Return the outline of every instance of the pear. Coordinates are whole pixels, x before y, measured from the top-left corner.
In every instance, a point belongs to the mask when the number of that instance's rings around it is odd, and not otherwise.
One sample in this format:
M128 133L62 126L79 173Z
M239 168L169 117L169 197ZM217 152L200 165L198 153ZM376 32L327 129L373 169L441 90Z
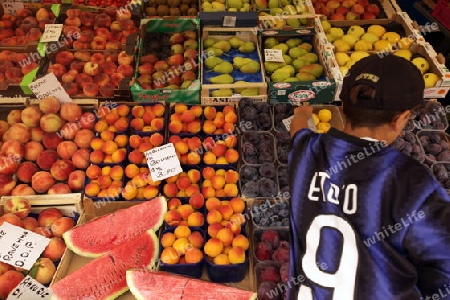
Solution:
M289 4L290 2L290 0L280 0L280 5L283 7Z
M217 48L223 51L223 52L227 52L230 51L231 47L230 43L228 41L222 40L213 44L212 47Z
M279 6L279 4L278 0L269 0L268 4L269 8L278 8Z
M313 81L317 79L312 75L308 73L302 72L300 72L296 74L296 78L301 82L308 81Z
M243 6L239 11L242 12L249 12L250 10L250 4L248 3L244 3Z
M296 71L298 71L304 66L308 64L308 62L306 62L306 61L299 58L296 59L292 61L292 65Z
M300 69L300 72L308 73L314 76L316 79L322 76L323 72L323 66L319 64L311 64L306 66L305 66Z
M283 59L285 63L286 64L291 64L292 60L292 59L289 55L283 54L282 57L283 55Z
M218 42L218 40L214 38L210 37L206 38L203 42L204 49L205 48L209 48L217 42Z
M363 34L360 39L363 40L364 40L368 42L373 45L375 42L379 40L379 37L373 33L369 32L368 32L364 34Z
M278 62L264 62L264 67L266 71L266 72L271 73L275 72L278 69L285 65L284 63Z
M432 73L425 73L423 76L425 83L425 88L430 88L435 87L436 84L439 79L439 78L436 74Z
M228 42L230 43L231 47L235 49L239 48L243 43L244 45L244 41L243 41L239 38L235 36L231 38L230 38Z
M213 3L212 1L212 6L213 10L220 11L226 11L226 8L225 4L215 1Z
M302 43L302 40L298 38L290 38L285 42L286 44L289 48L293 48L296 47Z
M276 8L271 8L269 12L270 15L275 16L281 16L283 13L283 9L278 7L274 7Z
M300 47L298 48L304 49L308 52L312 52L311 51L313 47L310 43L303 43L297 47Z
M364 40L360 40L355 43L354 48L355 51L371 51L373 48L372 44Z
M346 42L340 39L337 40L333 42L333 46L336 48L336 52L346 52L350 51L351 48L349 44Z
M260 63L252 60L252 61L244 65L240 68L240 71L244 73L248 73L250 74L257 73L260 69Z
M230 8L241 9L243 6L243 4L242 0L227 0L228 7Z
M253 61L253 60L249 58L239 57L234 57L233 60L233 65L237 68L239 69L246 64Z
M271 49L274 46L278 44L279 44L279 42L276 38L272 37L267 38L264 42L264 47L267 48Z
M212 56L214 57L208 57L204 62L204 64L208 69L212 69L217 65L223 62L223 60L218 57L216 57Z
M297 28L301 26L301 22L300 19L287 19L286 22L287 25L294 28Z
M293 15L297 13L297 10L294 5L289 4L285 6L284 5L283 11L287 13L289 15Z
M306 54L307 54L307 52L306 50L301 48L295 47L296 48L291 48L288 53L291 58L294 59L295 59Z
M348 29L347 34L353 35L359 39L365 32L365 31L362 27L357 25L353 25Z
M245 87L241 87L243 88L234 88L234 92L240 94L242 91L243 90L247 88ZM238 81L234 82L234 84L245 84L248 82L244 81Z
M298 78L294 77L290 77L286 79L285 78L285 82L299 82L300 80Z
M230 89L219 89L217 90L213 90L211 93L212 96L215 97L231 97L233 93L234 92Z
M233 77L228 74L223 74L216 76L209 79L210 82L214 84L230 84L234 82L234 81Z
M300 58L305 61L309 63L314 63L318 61L318 56L314 53L309 53L302 55Z
M205 53L209 56L214 56L218 57L222 55L223 53L224 52L220 49L211 47L205 50Z
M281 50L283 54L287 54L287 52L289 49L289 48L285 43L282 43L278 44L272 47L271 49L279 49Z
M272 74L271 77L270 76L272 82L281 82L290 77L291 77L290 72L287 70L278 70Z
M243 53L252 53L256 48L254 42L250 41L246 42L244 42L239 48L238 50Z
M344 34L344 30L343 32L342 28L332 27L331 29L330 27L329 34L333 35L336 39L336 40L341 38Z
M289 65L286 65L281 68L275 71L276 72L289 72L290 76L293 76L295 74L295 70L293 66Z
M225 61L215 66L213 69L215 72L223 74L227 74L232 73L232 72L234 69L232 64L228 62Z
M243 89L240 93L242 96L258 96L259 94L259 89L257 88L247 88Z
M182 90L185 90L189 88L191 85L193 81L187 80L189 81L185 81L180 85L180 89Z

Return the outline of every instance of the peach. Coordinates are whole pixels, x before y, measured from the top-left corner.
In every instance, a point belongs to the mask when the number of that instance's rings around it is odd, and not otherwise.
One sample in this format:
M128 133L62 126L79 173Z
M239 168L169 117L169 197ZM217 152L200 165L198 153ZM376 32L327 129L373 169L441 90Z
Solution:
M89 165L90 164L89 159L89 150L85 148L81 149L79 149L73 154L72 161L75 167L79 169L86 169Z
M2 299L6 299L12 290L25 278L24 274L18 271L14 270L9 270L4 273L4 274L0 276L0 298Z
M19 184L18 186L17 184L11 192L11 195L14 196L27 196L34 195L36 194L34 190L27 184Z
M2 120L0 120L0 139L1 139L4 133L9 129L9 125L6 121Z
M35 227L32 231L47 238L52 238L53 236L50 229L48 227L44 227L40 226L39 227Z
M29 106L22 110L21 117L23 123L29 127L37 127L39 124L41 116L41 112L38 106L36 105L31 105L33 106Z
M56 150L58 145L63 141L62 137L58 134L56 133L45 133L42 142L45 148L51 150Z
M168 197L176 197L177 194L179 190L177 185L174 183L166 183L168 184L164 185L163 190L164 195Z
M50 226L54 223L53 222L62 217L63 217L62 213L59 209L55 208L46 208L39 213L38 220L39 226L44 227Z
M170 232L165 232L161 238L161 244L164 248L172 246L176 239L176 237L174 233Z
M62 75L61 79L63 83L75 82L76 79L78 75L78 71L76 70L69 70L68 72L63 75Z
M68 217L61 217L57 219L51 224L51 230L54 237L58 237L61 238L64 233L69 230L75 226L74 220L72 218Z
M4 222L20 227L22 227L22 222L20 218L16 215L12 213L6 213L0 217L0 227Z
M200 249L203 247L204 242L204 238L202 234L198 231L195 231L191 233L188 238L189 243L194 247Z
M16 172L16 175L18 179L22 182L27 183L31 182L32 177L35 173L39 171L39 169L36 164L32 162L27 161L20 164Z
M180 258L180 256L178 252L172 247L167 247L163 249L160 256L161 262L165 264L176 264L179 262Z
M30 129L31 140L33 141L42 142L44 134L44 131L39 127L35 127Z
M86 112L82 114L80 122L81 128L93 130L95 125L95 116L93 113L89 112Z
M27 217L31 210L31 205L27 199L23 197L12 197L7 200L4 204L4 213L12 213L19 217L21 219Z
M82 114L82 110L80 106L77 104L72 102L68 102L66 103L65 103L61 106L60 111L61 118L69 122L75 122L81 119Z
M93 131L86 129L80 129L76 134L74 141L80 149L81 148L88 148L90 145L91 140L94 138L94 134Z
M219 223L221 222L223 218L219 210L212 210L208 212L207 217L207 223L210 224Z
M204 225L204 217L202 213L198 212L194 212L190 214L187 219L188 225L189 226L194 226L199 227Z
M41 117L40 121L40 125L41 129L45 132L56 132L60 129L62 125L62 121L60 117L58 115L49 113L51 114L46 114Z
M46 193L50 187L54 185L55 181L53 177L50 172L44 171L39 171L34 174L31 181L32 187L37 193Z
M16 172L19 166L19 158L17 157L11 156L7 156L3 154L0 154L0 174L5 175L11 175L15 172Z
M60 132L65 139L68 140L72 140L75 138L76 134L80 128L79 124L77 123L71 122L73 123L69 122L63 125Z
M238 195L239 191L236 184L230 183L226 183L223 189L226 197L236 197Z
M211 238L206 242L204 246L204 253L210 257L215 257L219 255L222 251L224 246L220 240L216 238Z
M182 218L182 219L187 220L189 216L190 215L195 212L194 208L189 204L183 204L177 208Z
M54 96L50 96L45 98L40 101L39 106L40 110L45 114L55 114L59 111L60 107L60 102Z
M39 259L38 259L32 267L36 267L37 271L35 277L36 281L42 284L47 284L51 282L56 271L56 269L55 264L49 259L44 257Z
M69 160L57 160L52 166L50 170L50 172L56 181L63 181L68 180L70 173L75 169L72 162Z
M149 140L152 145L152 146L157 147L163 144L164 140L164 138L162 134L158 133L155 133L151 135Z
M47 193L48 194L68 194L72 192L68 184L59 182L61 183L57 183L50 187Z
M29 230L31 231L37 227L39 227L39 223L38 222L35 218L31 217L24 217L26 218L22 219L22 224L24 229Z
M85 180L85 172L80 170L76 170L69 174L68 182L69 188L74 192L78 192L82 190Z
M229 256L229 260L231 264L240 264L245 262L246 258L245 252L242 248L237 246L233 246L229 251L228 256Z
M8 113L7 118L7 122L10 126L11 125L15 123L20 123L21 121L21 110L12 110Z
M15 140L23 144L27 143L30 139L31 133L30 135L30 130L25 124L21 123L14 123L16 124L12 124L10 128L4 133L3 137L3 141L11 140Z
M177 209L177 208L183 204L181 203L180 199L176 198L174 198L170 199L167 203L167 206L169 210Z
M39 167L44 170L50 170L51 167L58 159L59 158L57 152L53 150L45 150L38 155L36 162Z
M204 197L201 193L194 193L189 199L189 203L194 209L198 209L202 208L205 202Z
M65 242L59 237L54 237L52 238L51 238L49 243L42 254L44 258L45 257L48 258L52 261L55 262L61 259L62 255L63 255L66 248Z
M219 199L215 197L212 197L207 199L205 204L207 211L218 210L220 208L221 204L221 203Z
M0 174L0 195L9 195L16 185L16 180L10 175L4 174Z
M11 156L19 158L23 158L25 155L25 148L19 141L15 140L7 140L1 147L1 153L7 156Z

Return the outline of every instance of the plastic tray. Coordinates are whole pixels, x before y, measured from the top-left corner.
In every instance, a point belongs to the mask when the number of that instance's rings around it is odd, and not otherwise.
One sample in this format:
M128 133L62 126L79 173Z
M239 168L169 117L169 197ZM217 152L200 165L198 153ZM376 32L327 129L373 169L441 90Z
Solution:
M271 196L259 196L253 197L255 196L245 194L243 188L245 184L252 181L257 183L257 185L262 178L263 180L263 177L258 173L258 178L255 180L247 180L249 181L241 180L240 183L240 188L242 196L246 198L263 199L270 198L274 198L278 196L279 194L279 186L278 181L277 168L275 164L270 163L268 164L273 165L273 168L275 172L275 174L274 178L268 178L272 180L273 180L277 187L276 194ZM258 168L263 164L245 164L241 166L240 171L239 173L242 174L244 169L250 167Z
M273 211L275 205L281 205L286 206L287 211L290 211L289 203L287 199L279 198L278 200L274 199L267 199L267 198L263 200L259 199L253 199L249 202L249 206L248 210L251 216L254 230L259 228L268 229L266 228L275 229L289 229L289 224L286 226L262 226L260 222L261 221L256 218L260 218L264 216L264 212L269 211ZM289 214L284 217L289 219Z
M450 142L449 135L442 131L432 130L422 130L417 133L417 137L419 141L419 143L422 147L426 156L424 163L429 166L436 162L445 162L445 160L441 160L437 157L434 159L429 157L428 155L430 154L427 147L426 147L420 139L423 136L437 134L441 140L447 142L447 146L450 147Z
M275 146L275 139L272 133L271 133L267 131L247 131L241 135L240 146L241 144L240 150L241 150L240 154L241 160L244 164L259 164L267 162L268 163L275 163L276 159L276 154L277 152ZM246 143L249 134L252 134L249 132L254 132L254 133L258 138L259 140L263 135L265 139L266 138L270 139L270 143L271 145L270 147L273 152L273 156L272 160L262 161L258 158L258 161L254 162L248 160L249 155L245 153L247 153L252 152L253 150L248 148L248 147L252 146ZM259 142L255 142L254 146L258 146ZM258 153L257 155L259 156L258 149L254 149ZM268 149L264 149L263 152L267 152Z
M252 122L256 122L258 117L260 116L260 114L257 110L256 117L256 119L246 119L242 117L243 109L243 107L249 106L247 105L251 103L256 110L256 106L262 106L261 110L262 109L267 110L267 111L269 115L271 124L270 125L266 130L261 129L257 131L270 131L272 130L274 125L273 123L273 119L272 110L269 104L270 103L258 101L254 99L248 98L244 98L239 101L238 108L238 122L240 126L239 126L241 131L255 131L257 125ZM249 126L247 126L246 122L250 122Z

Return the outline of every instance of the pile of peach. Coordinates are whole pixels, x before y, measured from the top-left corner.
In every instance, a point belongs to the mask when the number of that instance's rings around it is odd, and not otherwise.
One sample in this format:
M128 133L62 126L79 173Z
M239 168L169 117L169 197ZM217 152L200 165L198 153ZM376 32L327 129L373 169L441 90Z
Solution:
M185 137L183 138L177 135L173 135L169 137L169 142L174 144L175 151L179 159L181 164L194 165L198 165L201 161L201 155L200 151L202 147L202 142L200 138L196 136L192 137Z
M131 135L129 140L130 146L130 151L128 155L128 159L130 163L141 165L142 164L148 164L144 153L149 150L162 145L164 142L164 137L161 133L157 132L147 136Z
M197 33L192 30L188 30L183 33L173 33L170 37L169 41L171 45L171 56L164 60L158 57L159 53L150 53L140 57L138 69L139 76L136 80L142 88L149 90L154 89L173 89L177 90L184 89L188 89L197 78L198 60L198 50Z
M200 133L201 129L201 120L203 112L203 108L199 105L187 106L186 104L178 103L172 107L172 113L170 117L170 121L168 125L169 132L172 134L195 134Z
M163 192L166 197L190 197L194 194L200 192L200 188L199 183L200 185L201 174L199 170L195 169L191 169L186 172L182 172L178 174L165 179L165 184L163 187Z
M249 240L243 233L242 227L245 222L245 217L243 213L245 209L245 202L237 196L229 201L221 201L214 197L206 200L205 204L207 211L208 234L209 238L204 247L204 251L210 262L219 265L237 264L244 263L246 258L245 252L249 247Z
M126 9L119 10L115 7L108 7L99 12L92 12L84 11L74 8L66 10L66 17L62 31L63 35L67 38L67 46L69 49L82 50L122 50L122 44L126 43L128 36L139 31L131 17L132 15L130 11ZM73 37L77 38L75 41Z
M183 204L179 198L173 198L168 201L168 211L163 218L167 225L172 226L181 226L200 227L204 225L204 216L199 210L203 207L205 202L202 193L195 193L189 197L188 203Z
M140 200L151 199L155 197L159 194L159 188L162 181L153 181L150 175L150 170L146 167L140 167L135 164L128 164L125 168L125 175L128 180L122 192L122 197L126 200Z
M0 86L5 86L6 89L9 84L16 84L21 82L24 76L33 70L38 67L39 61L34 61L30 58L28 53L21 53L13 52L8 50L0 51Z
M31 210L31 206L27 199L23 197L12 197L6 201L0 210L0 226L5 222L17 226L44 236L51 240L40 257L36 262L30 272L36 272L35 279L42 284L46 284L50 283L56 271L55 262L60 260L66 248L65 242L62 238L62 234L75 226L73 218L63 216L62 212L56 208L48 208L41 211L37 218L29 216ZM10 291L14 289L25 276L23 269L0 262L0 299L6 299Z
M134 56L126 54L125 51L120 52L113 50L102 53L91 53L85 50L80 50L75 52L67 51L62 51L56 54L55 60L48 68L47 73L53 73L57 79L61 82L63 87L69 96L79 96L94 97L100 95L104 97L113 97L115 90L125 78L129 78L133 75L134 69L131 65L134 60Z
M201 191L205 198L218 197L237 197L239 192L237 184L239 180L239 173L232 169L227 170L223 169L217 169L217 170L212 167L205 167L202 171L202 176L203 178Z
M235 148L237 144L237 135L227 135L224 140L220 139L215 140L214 138L210 136L205 138L203 144L206 151L203 156L203 163L210 165L219 165L236 164L239 159L239 152Z
M21 110L15 109L10 111L6 121L0 120L0 136L2 140L0 154L0 195L24 195L66 193L81 191L84 183L84 171L89 165L90 143L94 136L95 114L90 112L83 112L80 106L73 102L61 104L55 97L49 97L40 101L39 105L31 105Z
M235 107L230 105L228 105L217 108L213 106L206 106L204 109L204 115L205 119L202 128L204 133L210 135L223 134L227 134L232 135L235 131L235 127L238 120L236 112Z
M121 104L111 109L106 106L102 106L99 110L98 120L96 122L94 128L97 133L101 133L104 131L109 131L117 133L122 133L127 131L129 126L129 115L130 109L126 104Z
M131 129L137 132L149 132L160 131L164 130L164 122L165 108L163 104L157 103L151 105L141 106L143 105L134 106L132 109L132 119L130 123Z
M15 15L5 14L1 17L0 26L1 29L0 34L0 46L5 47L25 46L30 42L38 42L45 29L45 24L53 24L55 20L55 16L52 11L48 10L45 8L41 8L34 13L32 10L24 8L16 11Z
M93 164L120 164L126 159L127 155L127 150L128 136L124 134L116 134L111 131L105 130L100 133L99 136L91 140L90 145L92 151L90 154L90 162Z
M204 256L202 250L204 243L204 238L201 231L192 231L188 226L179 226L172 232L168 231L163 234L161 238L161 246L164 248L161 252L160 259L162 263L171 265L176 264L193 264L201 262Z
M124 171L123 167L119 165L111 166L107 166L101 167L97 165L90 165L86 170L86 177L90 181L86 180L86 184L84 189L85 195L89 197L114 199L118 198L121 194L123 185L124 175Z

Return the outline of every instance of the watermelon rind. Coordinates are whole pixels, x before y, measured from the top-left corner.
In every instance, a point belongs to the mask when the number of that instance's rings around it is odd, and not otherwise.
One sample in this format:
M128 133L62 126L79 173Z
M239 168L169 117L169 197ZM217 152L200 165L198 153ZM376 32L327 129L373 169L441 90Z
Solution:
M94 291L96 285L102 285L101 278L96 279L95 275L98 271L97 269L88 271L92 274L88 279L86 276L81 270L84 268L89 268L89 264L93 263L96 267L95 262L101 262L106 258L114 260L124 256L124 249L122 249L117 251L113 250L105 254L101 257L93 260L73 273L60 280L70 280L61 284L55 283L50 288L53 294L50 300L72 300L79 299L79 295L77 289L78 287L84 292L94 287ZM153 245L153 253L147 265L142 265L145 269L150 270L154 267L158 258L159 240L157 236L153 230L149 230L142 234L147 234L151 240ZM121 281L114 283L119 286L119 288L106 295L99 297L92 295L84 295L82 299L110 300L115 299L129 290L126 280L124 280L122 289L121 287L120 289ZM118 269L108 269L109 274L117 274ZM134 239L143 239L140 235ZM142 266L136 265L131 268L132 269ZM68 288L73 290L67 290L67 285L71 286ZM86 285L82 285L86 282Z
M122 243L150 229L156 231L160 228L163 223L164 217L167 211L167 201L165 197L156 197L140 204L137 204L128 208L117 210L116 212L99 217L81 225L75 227L63 234L63 238L68 248L77 254L84 257L95 258L100 256L109 250L120 244L115 237L107 236L109 234L116 234L120 232L121 228L114 228L113 232L110 230L96 230L95 235L99 239L109 239L115 242L115 246L113 243L109 244L110 248L105 251L98 251L94 250L95 244L90 248L88 244L79 237L86 236L88 235L78 234L77 233L85 231L90 231L89 226L93 226L103 228L108 227L109 224L100 224L115 215L120 214L130 209L135 209L140 206L144 205L149 202L153 204L157 204L161 211L158 219L153 219L153 226L150 228L142 228L145 230L136 232L134 236L131 236L127 239L121 241ZM127 230L133 227L133 223L137 223L127 220ZM74 235L78 235L75 238Z

